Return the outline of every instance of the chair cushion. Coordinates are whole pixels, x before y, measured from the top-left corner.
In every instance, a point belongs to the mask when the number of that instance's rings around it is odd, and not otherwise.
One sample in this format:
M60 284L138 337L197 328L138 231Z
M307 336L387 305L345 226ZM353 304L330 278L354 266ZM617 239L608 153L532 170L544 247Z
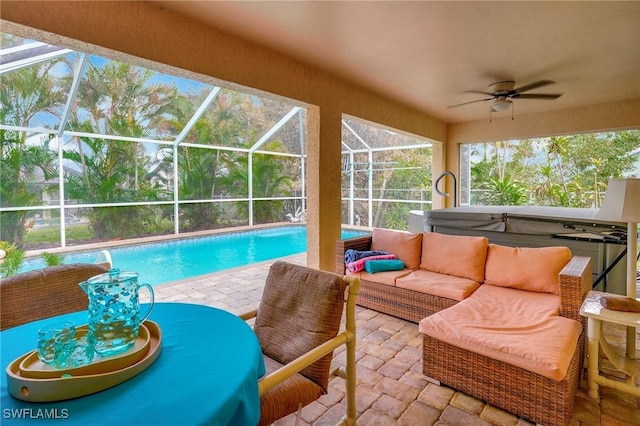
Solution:
M498 286L520 289L535 292L541 292L559 294L559 273L569 261L572 256L570 249L566 247L547 247L531 248L509 247L493 244L489 244L485 273L485 283Z
M323 389L314 382L300 374L296 374L277 385L265 393L260 398L260 410L261 414L259 426L268 425L281 418L297 411L299 403L305 406L319 398L323 393ZM266 355L264 358L267 375L284 366Z
M559 316L560 303L559 296L546 293L537 293L483 284L468 298L449 308L440 311L420 321L419 328L420 332L449 344L510 364L560 382L565 377L577 346L582 329L581 323L575 320Z
M286 364L337 335L340 327L347 283L339 275L285 262L279 261L271 266L254 325L254 329L265 355L282 364ZM310 379L327 391L330 365L332 357L332 352L300 372Z
M422 252L420 268L430 271L469 279L479 282L484 281L488 241L487 237L448 235L431 232L424 232L422 240Z
M377 228L373 230L371 246L371 250L383 250L396 255L396 258L403 261L407 269L418 269L420 262L421 245L422 239L422 234L414 234L402 231L397 231Z
M417 270L396 279L396 286L402 288L459 301L463 300L473 293L481 284L470 279L423 270Z

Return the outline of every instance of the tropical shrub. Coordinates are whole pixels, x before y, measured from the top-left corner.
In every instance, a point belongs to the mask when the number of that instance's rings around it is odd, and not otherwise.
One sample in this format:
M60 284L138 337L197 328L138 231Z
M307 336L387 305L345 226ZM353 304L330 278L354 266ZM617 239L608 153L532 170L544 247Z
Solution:
M16 274L20 267L24 258L25 251L6 241L0 241L0 250L2 250L6 253L4 259L0 259L0 278L8 277Z

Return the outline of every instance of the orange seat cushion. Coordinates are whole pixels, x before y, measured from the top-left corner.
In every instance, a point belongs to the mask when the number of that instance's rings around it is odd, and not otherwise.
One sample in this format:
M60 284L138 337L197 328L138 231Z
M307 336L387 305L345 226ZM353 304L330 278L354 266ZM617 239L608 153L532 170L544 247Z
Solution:
M573 255L568 247L549 247L531 248L509 247L493 244L489 244L488 252L485 270L485 283L498 286L520 289L535 292L541 292L559 294L559 273L569 261Z
M464 278L483 283L485 274L485 264L487 253L488 239L483 237L447 235L431 232L424 232L422 239L422 250L420 268L430 271Z
M423 319L419 325L419 332L447 343L524 369L560 382L565 377L572 358L577 347L582 328L580 322L559 316L559 296L546 293L537 293L483 284L468 298L451 307Z
M417 270L396 279L395 283L397 287L403 288L433 295L459 301L463 300L473 293L481 284L470 279L423 270Z
M372 234L371 250L383 250L395 255L397 259L399 259L403 261L407 269L418 269L420 265L422 234L415 234L402 231L398 231L376 228Z
M362 280L393 286L395 286L397 279L406 275L412 272L411 270L407 269L403 269L403 270L379 272L374 274L371 274L365 271L363 271L357 274L348 274L351 275L357 275Z

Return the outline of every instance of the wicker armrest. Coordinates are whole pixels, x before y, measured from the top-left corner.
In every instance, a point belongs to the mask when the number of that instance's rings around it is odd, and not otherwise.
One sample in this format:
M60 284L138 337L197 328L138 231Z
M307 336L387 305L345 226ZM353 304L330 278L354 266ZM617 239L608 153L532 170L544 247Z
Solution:
M592 283L592 273L591 258L582 256L573 256L572 258L562 270L559 275L561 306L561 310L560 314L565 317L580 321L581 320L580 311L581 306L587 294L591 289Z
M372 235L366 235L342 240L337 240L336 245L336 268L335 272L342 275L346 272L344 260L344 254L346 250L351 249L362 251L370 250L372 239Z

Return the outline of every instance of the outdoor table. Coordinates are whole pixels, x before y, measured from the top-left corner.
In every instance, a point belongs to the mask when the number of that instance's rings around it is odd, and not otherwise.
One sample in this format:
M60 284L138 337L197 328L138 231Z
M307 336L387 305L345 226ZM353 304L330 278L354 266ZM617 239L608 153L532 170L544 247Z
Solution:
M599 398L599 386L610 387L640 398L640 388L636 383L636 378L640 377L640 360L617 353L606 340L602 330L604 322L622 325L636 329L640 326L640 313L617 311L604 308L600 301L603 296L619 296L604 292L590 291L584 301L581 308L580 314L588 318L588 395L592 398ZM600 374L599 361L601 351L605 354L615 369L625 374L625 382L612 379Z
M2 425L27 424L57 424L132 425L256 425L260 416L258 380L266 372L260 346L254 332L242 319L226 311L201 305L178 303L156 303L149 319L159 324L162 334L162 344L160 356L153 364L136 376L118 385L100 392L73 399L43 403L26 402L13 398L8 392L5 369L13 360L35 348L38 329L46 324L63 318L73 320L77 326L87 323L87 312L83 311L33 322L0 332L0 349L2 369L1 394Z

